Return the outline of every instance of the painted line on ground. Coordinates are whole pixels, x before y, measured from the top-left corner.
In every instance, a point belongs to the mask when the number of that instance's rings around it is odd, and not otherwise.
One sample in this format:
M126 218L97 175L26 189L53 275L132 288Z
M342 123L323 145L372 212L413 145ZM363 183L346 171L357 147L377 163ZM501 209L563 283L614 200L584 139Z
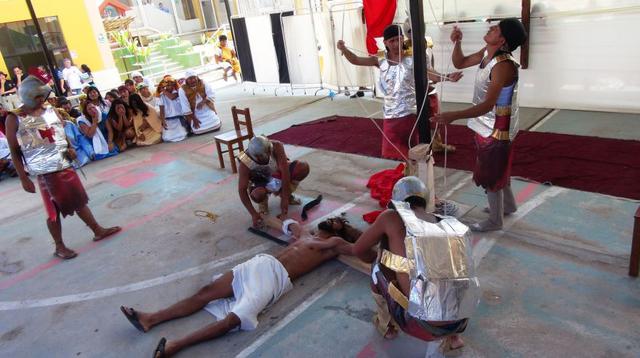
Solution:
M517 209L519 210L505 220L505 224L502 230L487 233L473 248L473 257L476 268L496 242L497 239L503 236L505 231L507 231L516 223L533 210L545 202L549 199L567 191L567 189L560 187L552 187L535 196Z
M227 257L194 267L175 273L122 286L105 289L84 293L76 294L40 299L0 302L0 311L4 311L53 306L63 304L72 303L96 299L145 289L164 284L180 279L189 277L224 266L230 263L236 262L264 251L275 245L269 243L265 243L259 245Z
M236 358L244 358L251 355L265 343L279 332L322 297L328 293L328 291L346 276L347 271L343 271L339 276L331 281L304 301L269 330L262 335L246 348L236 355Z
M528 130L531 131L535 131L544 124L556 114L560 111L557 109L553 109L552 111L545 116Z
M215 183L210 184L199 190L192 193L186 197L168 205L166 205L156 211L137 219L131 221L123 226L121 232L110 238L97 242L91 242L75 250L79 253L85 253L99 246L112 241L118 238L125 232L146 223L151 220L157 217L162 216L187 203L197 198L202 194L212 189L218 185L224 184L235 176L231 175ZM65 261L58 258L54 258L49 261L1 282L0 283L0 290L6 289L31 278Z
M443 200L448 198L454 193L466 185L471 181L472 177L470 174L466 176L450 189L442 196Z

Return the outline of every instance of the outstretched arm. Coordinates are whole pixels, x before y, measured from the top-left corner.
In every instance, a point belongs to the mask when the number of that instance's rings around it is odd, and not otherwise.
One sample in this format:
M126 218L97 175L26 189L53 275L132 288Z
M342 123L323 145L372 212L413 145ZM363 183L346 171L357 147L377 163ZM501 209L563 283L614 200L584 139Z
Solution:
M299 239L303 234L308 234L299 223L293 220L289 221L286 228L284 226L284 221L276 217L268 215L261 215L263 223L267 226L279 231L283 231L286 229L290 232L292 237L295 239Z
M353 254L362 260L369 263L373 262L377 255L374 248L386 234L385 229L385 224L384 222L388 220L384 218L393 213L388 210L378 216L376 220L360 237L353 246Z
M343 40L339 40L337 43L337 47L351 64L362 66L378 66L378 61L377 57L373 56L361 57L356 55L347 48Z

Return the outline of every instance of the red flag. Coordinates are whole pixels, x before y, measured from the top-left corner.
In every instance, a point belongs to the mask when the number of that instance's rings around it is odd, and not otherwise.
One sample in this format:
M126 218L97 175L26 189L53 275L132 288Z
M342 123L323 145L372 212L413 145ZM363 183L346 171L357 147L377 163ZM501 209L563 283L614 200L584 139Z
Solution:
M366 43L369 54L374 55L378 53L378 47L375 41L374 37L382 37L385 28L392 23L396 11L397 1L395 0L363 0L364 14L367 27L367 32Z

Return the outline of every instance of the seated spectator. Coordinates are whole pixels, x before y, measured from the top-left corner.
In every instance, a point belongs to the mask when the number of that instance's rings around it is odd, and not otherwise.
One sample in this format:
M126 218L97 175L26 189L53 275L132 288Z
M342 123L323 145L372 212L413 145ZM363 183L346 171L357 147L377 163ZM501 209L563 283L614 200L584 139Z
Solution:
M92 75L91 69L85 64L82 64L80 68L81 74L81 79L83 83L84 84L88 84L92 86L95 86L94 79Z
M91 140L93 149L95 154L95 160L100 160L118 154L118 149L113 140L113 129L107 120L102 120L101 112L98 107L91 103L87 103L83 110L83 115L77 119L80 131L86 137Z
M6 138L3 132L0 132L0 180L3 174L7 174L12 177L16 176L16 172L11 159L11 155L9 146Z
M107 92L104 97L105 101L110 101L108 102L113 103L115 100L120 98L117 89L115 89Z
M13 81L10 80L4 72L0 71L0 95L5 96L11 95L12 94L16 94L17 89Z
M132 94L137 93L134 80L128 79L126 81L125 79L124 85L131 95Z
M91 141L82 133L80 131L77 125L73 122L69 120L64 120L64 128L66 136L70 146L76 151L76 159L72 163L76 169L83 166L95 158L95 153Z
M5 123L8 112L4 107L4 106L1 102L0 105L0 132L3 134L5 134Z
M58 109L59 108L63 109L67 114L75 120L76 119L82 115L80 111L72 106L70 101L64 96L60 96L57 100Z
M136 144L139 146L144 146L156 144L162 142L162 134L164 123L162 123L158 114L154 108L147 105L138 94L133 94L129 96L130 103L130 107L133 118L134 127L136 134Z
M176 81L169 76L166 76L159 85L156 92L159 97L160 119L165 123L162 137L164 142L175 142L184 140L187 135L187 130L189 127L183 115L178 94L179 87Z
M219 43L216 56L215 57L216 63L220 64L223 68L223 78L226 82L228 78L228 74L230 71L233 77L237 82L238 79L236 74L241 72L240 65L236 53L233 49L228 46L227 40L227 36L223 34L219 36Z
M21 85L22 81L26 79L27 75L27 74L23 72L22 68L18 66L14 66L13 69L14 76L13 77L13 83L14 85L18 90Z
M128 88L124 85L118 87L118 92L120 99L122 99L125 103L129 104L129 97L132 92L130 92Z
M201 80L193 70L186 71L186 81L179 91L180 102L183 114L188 120L191 126L191 129L194 134L201 134L206 132L219 130L221 126L221 121L217 114L214 103L215 95L213 88L208 84Z
M52 95L47 98L47 100L48 104L55 108L57 108L58 107L57 102L57 98L54 96Z
M106 119L110 109L111 103L104 100L100 92L97 88L93 86L89 86L87 93L87 99L88 103L91 103L96 106L100 110L101 114L103 120Z
M131 77L136 87L141 84L146 84L149 88L153 88L156 86L150 78L145 78L140 72L136 71L131 73Z
M142 83L137 85L137 89L138 93L145 103L150 106L157 110L158 110L158 98L152 93L151 92L149 88L145 83Z
M113 132L113 140L117 145L120 152L124 151L135 144L136 140L136 135L131 111L128 105L122 99L116 99L112 104L108 116L108 120Z

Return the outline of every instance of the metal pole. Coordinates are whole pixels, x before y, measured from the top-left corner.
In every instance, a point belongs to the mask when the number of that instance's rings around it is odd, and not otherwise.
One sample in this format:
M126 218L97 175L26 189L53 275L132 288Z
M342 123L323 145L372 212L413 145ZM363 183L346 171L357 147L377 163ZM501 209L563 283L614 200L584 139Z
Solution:
M526 41L522 44L521 48L520 61L522 69L527 69L529 62L530 24L531 4L531 0L522 0L522 4L521 15L522 22L528 35Z
M232 23L231 25L231 15L232 17L230 6L228 0L223 0L225 8L228 21L228 23L231 30ZM235 40L235 37L234 38Z
M425 95L427 92L427 69L425 41L425 26L423 10L423 0L410 0L410 10L412 35L413 53L414 71L416 103L418 110L423 109L418 119L419 143L429 143L431 138L430 127L428 120L432 115L428 99ZM427 102L423 108L423 102Z
M34 10L32 5L31 0L26 0L27 5L30 13L31 18L35 26L40 43L45 56L46 61L50 72L54 79L54 88L58 96L63 95L63 91L60 85L59 79L56 72L55 67L55 61L50 52L47 46L42 32Z

